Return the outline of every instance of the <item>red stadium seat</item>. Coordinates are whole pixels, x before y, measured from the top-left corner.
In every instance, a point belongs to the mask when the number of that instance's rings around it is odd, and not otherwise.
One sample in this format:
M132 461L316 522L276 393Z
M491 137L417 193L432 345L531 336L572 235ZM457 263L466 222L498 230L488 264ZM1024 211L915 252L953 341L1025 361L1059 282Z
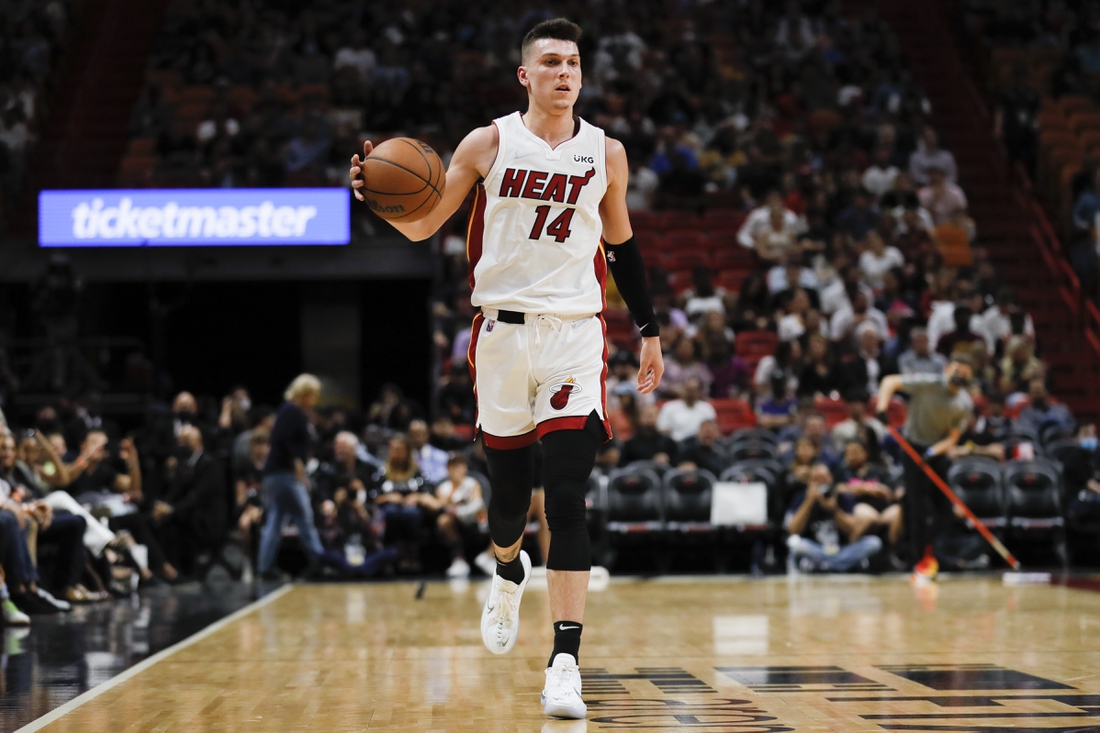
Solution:
M717 421L722 433L728 435L737 430L755 427L756 423L756 416L751 406L746 400L736 399L717 399L710 401L717 414Z
M697 232L687 231L668 231L658 239L659 246L663 251L670 252L689 251L687 252L703 251L704 247L704 236Z
M740 288L746 276L749 274L750 270L724 270L718 273L714 284L727 292L725 293L739 293Z
M735 354L741 357L755 366L764 356L774 355L780 339L776 333L768 331L752 331L742 333L737 335L734 344Z
M704 228L705 224L705 220L693 211L679 210L669 210L661 213L662 224L664 229L670 231L697 230Z
M816 397L814 401L814 407L825 419L827 426L830 430L838 424L848 419L849 416L845 402L839 398Z
M707 253L698 248L697 250L676 250L663 252L660 259L660 263L663 268L668 271L681 270L689 270L698 266L708 266L708 260Z
M720 271L730 269L752 270L754 266L754 257L751 251L737 245L736 247L711 247L709 255L709 265L713 271Z
M707 213L705 220L708 230L712 233L723 233L723 232L736 234L746 218L746 214L742 211L725 209L726 210L714 210Z
M669 284L672 289L677 295L681 295L692 288L693 283L691 269L687 270L679 270L670 272Z

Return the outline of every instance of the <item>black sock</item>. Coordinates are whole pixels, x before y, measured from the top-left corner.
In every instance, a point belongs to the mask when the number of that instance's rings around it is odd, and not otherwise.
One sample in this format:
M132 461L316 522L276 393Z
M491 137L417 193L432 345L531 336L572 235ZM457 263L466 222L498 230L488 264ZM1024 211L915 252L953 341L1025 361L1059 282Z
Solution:
M506 562L501 562L498 558L497 565L496 574L504 579L514 583L519 584L524 580L524 569L518 553L512 561Z
M554 658L560 653L571 654L575 660L579 661L579 649L583 625L577 622L569 621L554 622L554 645L548 666L552 666Z

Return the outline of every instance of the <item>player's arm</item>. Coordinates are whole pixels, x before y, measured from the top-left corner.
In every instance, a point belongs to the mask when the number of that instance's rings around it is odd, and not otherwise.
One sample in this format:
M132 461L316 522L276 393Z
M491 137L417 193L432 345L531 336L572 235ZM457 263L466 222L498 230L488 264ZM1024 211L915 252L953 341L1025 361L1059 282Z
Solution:
M446 182L442 199L432 212L423 218L414 222L389 221L391 225L411 240L420 241L432 236L459 208L474 185L487 174L496 156L499 137L495 124L475 129L464 138L455 151L446 173ZM354 195L362 202L365 198L359 189L366 185L365 175L361 164L374 148L368 140L364 145L363 157L352 155L349 173Z
M608 267L629 310L643 337L639 360L638 391L642 394L650 393L659 386L664 370L658 325L648 290L644 263L633 235L626 203L626 195L629 177L629 168L625 149L619 141L607 137L605 155L608 180L608 186L599 209L602 222Z

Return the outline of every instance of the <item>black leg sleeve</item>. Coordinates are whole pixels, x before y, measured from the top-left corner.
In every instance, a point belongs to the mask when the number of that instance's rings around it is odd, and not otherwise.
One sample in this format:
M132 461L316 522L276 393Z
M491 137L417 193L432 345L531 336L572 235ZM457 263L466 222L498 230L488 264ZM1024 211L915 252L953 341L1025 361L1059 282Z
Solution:
M598 449L606 437L601 419L593 412L583 430L565 430L549 433L543 439L546 514L551 536L551 541L546 566L548 570L571 571L586 571L591 569L591 545L587 525L585 494Z
M499 547L506 548L511 546L521 539L525 528L534 482L534 450L532 444L521 448L504 450L485 447L491 483L491 492L488 515L491 540Z

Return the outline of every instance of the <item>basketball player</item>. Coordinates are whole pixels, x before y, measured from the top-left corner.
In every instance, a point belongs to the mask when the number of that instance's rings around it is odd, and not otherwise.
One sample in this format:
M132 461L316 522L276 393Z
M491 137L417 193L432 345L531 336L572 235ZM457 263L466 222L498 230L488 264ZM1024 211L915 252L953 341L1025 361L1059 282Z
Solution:
M528 92L528 107L471 132L457 147L448 169L444 197L432 213L415 223L392 222L411 240L423 240L439 230L476 186L468 227L469 276L473 304L482 308L474 320L469 356L478 400L478 426L484 439L492 486L488 522L498 567L482 615L482 639L492 653L506 654L517 641L520 599L531 573L530 559L520 548L533 487L532 444L540 437L544 453L545 509L551 536L546 567L555 635L542 698L546 715L580 719L586 715L577 663L591 561L584 492L600 445L610 437L605 404L606 351L603 280L609 267L642 335L638 389L643 395L656 389L664 371L657 324L646 285L643 263L631 229L626 204L628 164L623 145L573 114L582 81L578 44L581 28L564 18L540 22L523 38L518 79ZM365 185L358 154L349 169L357 198Z

